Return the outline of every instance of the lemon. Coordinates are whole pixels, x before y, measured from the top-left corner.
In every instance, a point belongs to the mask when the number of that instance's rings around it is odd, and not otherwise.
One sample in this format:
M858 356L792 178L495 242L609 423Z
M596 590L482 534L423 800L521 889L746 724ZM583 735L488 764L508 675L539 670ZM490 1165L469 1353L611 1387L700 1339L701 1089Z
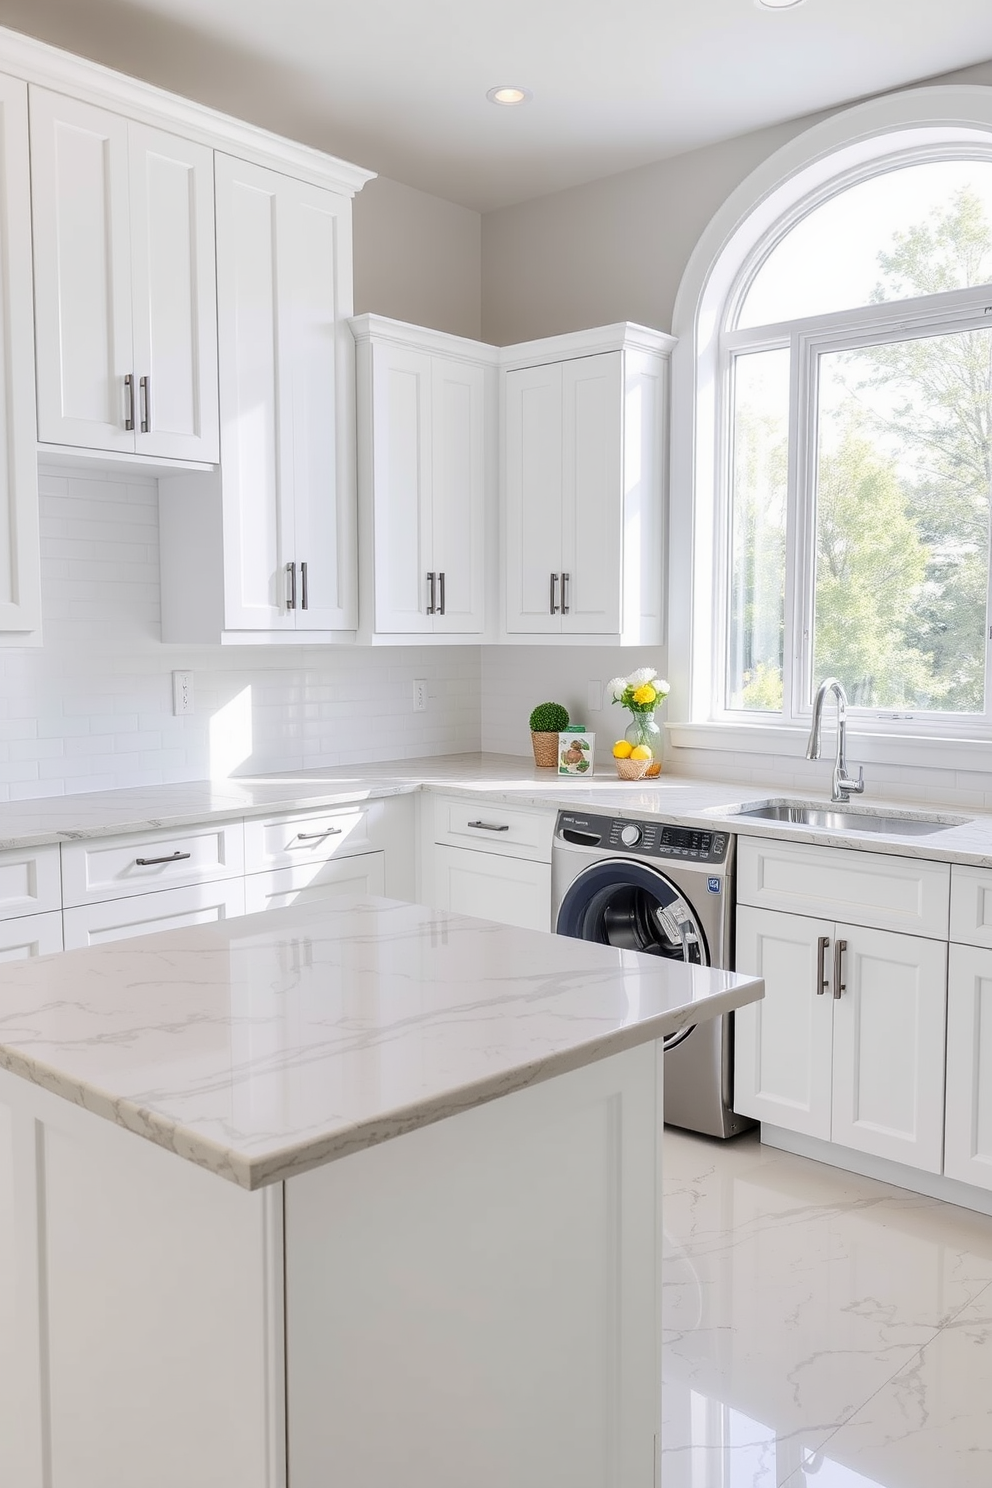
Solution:
M632 747L628 741L624 739L620 739L613 745L613 756L618 759L624 759L630 757L632 753Z
M630 751L630 758L636 760L652 759L652 752L649 747L642 745L635 745Z

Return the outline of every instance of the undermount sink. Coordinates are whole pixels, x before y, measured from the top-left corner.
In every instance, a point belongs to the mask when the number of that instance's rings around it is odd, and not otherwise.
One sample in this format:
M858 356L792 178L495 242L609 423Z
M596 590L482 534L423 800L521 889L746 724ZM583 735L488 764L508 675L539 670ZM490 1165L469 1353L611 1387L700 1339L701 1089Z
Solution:
M835 806L791 800L776 800L742 808L735 814L742 818L792 824L835 831L922 836L941 832L966 823L971 819L909 812L885 813L866 807Z

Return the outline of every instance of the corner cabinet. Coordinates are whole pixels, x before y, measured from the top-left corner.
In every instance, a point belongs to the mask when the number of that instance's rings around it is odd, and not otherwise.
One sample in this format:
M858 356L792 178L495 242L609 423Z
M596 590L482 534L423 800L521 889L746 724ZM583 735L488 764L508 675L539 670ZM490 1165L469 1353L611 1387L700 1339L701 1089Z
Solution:
M63 95L32 86L30 94L39 439L52 445L207 463L218 460L217 363L213 202L213 151L206 146Z
M504 640L552 640L653 645L663 641L663 550L669 361L675 338L645 328L621 323L593 331L505 348L501 351L503 432L502 473L504 520Z
M353 438L353 347L347 323L351 308L351 198L246 161L216 156L216 213L220 355L221 469L210 476L175 476L160 481L164 641L241 643L353 640L357 624L356 531Z
M0 630L4 644L19 645L38 637L41 624L41 600L34 374L34 329L32 317L32 283L27 89L25 83L0 73Z
M492 609L490 569L495 559L496 450L495 446L497 349L484 344L366 314L351 321L356 348L362 618L360 640L395 644L406 639L480 642L485 637Z

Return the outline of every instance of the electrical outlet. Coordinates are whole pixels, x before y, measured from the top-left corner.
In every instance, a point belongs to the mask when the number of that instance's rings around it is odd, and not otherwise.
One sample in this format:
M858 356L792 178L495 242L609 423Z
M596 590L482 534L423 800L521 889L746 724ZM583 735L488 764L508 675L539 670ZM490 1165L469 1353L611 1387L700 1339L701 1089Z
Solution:
M176 716L192 714L193 710L193 675L191 671L173 671L173 711Z
M424 712L427 710L428 698L428 684L426 679L419 679L414 681L413 688L413 708L415 712Z

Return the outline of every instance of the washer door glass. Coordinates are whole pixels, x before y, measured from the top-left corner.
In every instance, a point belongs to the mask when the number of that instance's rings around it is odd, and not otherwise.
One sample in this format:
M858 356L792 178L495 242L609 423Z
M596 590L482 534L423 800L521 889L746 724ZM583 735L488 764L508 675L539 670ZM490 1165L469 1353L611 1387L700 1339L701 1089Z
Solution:
M573 882L563 898L556 927L557 933L693 964L709 965L709 955L703 934L689 903L665 876L646 866L629 862L603 862L588 869Z

